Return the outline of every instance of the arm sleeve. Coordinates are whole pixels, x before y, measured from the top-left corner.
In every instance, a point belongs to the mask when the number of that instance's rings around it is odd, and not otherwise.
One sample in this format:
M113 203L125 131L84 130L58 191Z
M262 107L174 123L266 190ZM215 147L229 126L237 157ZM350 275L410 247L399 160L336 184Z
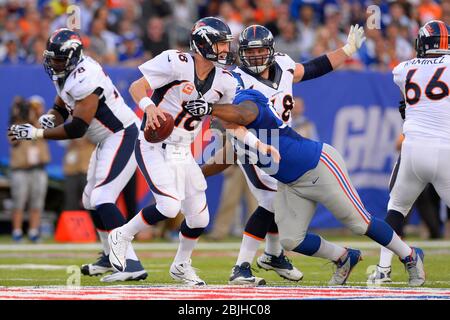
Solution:
M156 89L161 87L173 81L177 78L178 73L173 71L173 62L176 57L173 56L170 51L165 51L152 59L146 62L138 67L141 72L149 84L152 89Z

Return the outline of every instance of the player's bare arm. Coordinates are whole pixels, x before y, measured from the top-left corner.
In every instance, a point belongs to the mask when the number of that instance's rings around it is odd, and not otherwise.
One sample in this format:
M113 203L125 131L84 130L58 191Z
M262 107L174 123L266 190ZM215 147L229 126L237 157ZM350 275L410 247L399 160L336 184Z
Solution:
M230 129L231 125L230 123L235 124L242 126L248 125L256 119L259 113L258 106L257 108L256 104L250 101L244 101L238 105L228 104L214 104L212 107L212 115L217 117L227 122L225 128Z
M146 114L147 116L146 129L151 128L154 130L156 127L160 127L160 124L158 120L158 115L165 121L166 119L164 115L163 110L156 107L152 100L147 96L147 92L152 89L149 84L145 77L141 77L141 78L133 82L130 86L129 91L133 99Z
M47 114L42 115L39 119L40 126L44 129L53 128L60 125L66 121L69 116L69 113L66 108L63 100L57 95L52 109L49 110Z
M54 128L42 129L36 129L33 125L29 124L14 125L10 127L8 135L13 141L18 140L33 140L40 139L57 140L76 139L82 137L88 129L89 125L94 117L97 110L99 99L97 93L93 93L81 100L76 102L73 114L73 119L69 122L58 126Z
M331 52L302 64L297 62L294 72L294 77L293 82L295 83L300 81L304 81L316 78L334 70L340 66L360 48L365 39L363 27L356 24L355 26L351 26L348 36L346 46Z
M86 132L91 122L94 117L97 110L99 99L98 94L93 93L88 96L82 100L78 101L75 106L73 113L73 117L72 121L62 125L56 127L51 129L45 129L43 133L43 138L51 140L57 140L74 139L82 137Z

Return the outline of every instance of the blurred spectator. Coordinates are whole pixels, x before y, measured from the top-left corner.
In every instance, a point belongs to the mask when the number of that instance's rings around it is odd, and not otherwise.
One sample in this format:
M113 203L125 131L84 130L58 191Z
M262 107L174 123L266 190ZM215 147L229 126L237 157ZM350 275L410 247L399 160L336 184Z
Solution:
M256 5L256 9L254 13L254 18L256 23L261 25L265 25L275 21L277 16L277 11L275 7L274 1L270 0L257 0L255 1Z
M274 38L275 51L283 53L287 55L296 61L299 61L301 53L300 48L298 36L295 23L291 21L288 21L282 26L280 35Z
M150 57L154 57L164 51L170 48L169 42L169 38L165 32L164 22L161 18L157 17L153 17L148 20L146 29L146 33L143 39L143 46L146 53L149 53Z
M406 39L401 36L400 31L401 26L396 23L392 23L387 26L386 33L387 47L390 57L390 67L393 68L401 62L410 59L414 56L414 51L412 46Z
M418 8L420 23L422 25L431 20L433 20L440 19L442 15L442 10L441 6L434 1L432 0L421 0L421 3Z
M26 54L25 49L21 48L19 39L12 35L12 36L4 38L5 48L4 55L5 56L1 57L0 63L12 64L21 64L26 62Z
M254 211L258 205L247 184L245 177L238 165L232 165L224 171L224 181L221 195L222 194L219 207L215 216L214 223L210 233L208 234L208 238L214 240L221 240L230 235L231 235L231 229L234 222L241 219L236 219L236 215L240 214L237 210L240 206L242 198L244 197L246 201L246 217L248 218ZM245 225L247 219L240 224Z
M18 1L0 1L0 63L22 63L24 50L27 63L38 63L41 59L38 52L41 46L40 42L36 44L36 39L46 41L50 33L58 28L67 27L68 17L66 11L69 5L74 4L79 5L81 17L81 33L86 52L101 63L113 64L134 65L128 57L123 58L124 48L131 50L136 43L127 42L126 34L133 33L141 38L145 53L153 56L169 48L176 48L183 51L188 50L191 26L199 17L212 16L219 16L228 23L236 39L242 29L251 24L262 24L271 30L274 36L279 38L283 46L301 52L292 58L299 62L338 48L345 41L350 24L365 24L367 18L371 13L366 11L368 5L377 5L381 12L381 38L374 32L370 43L364 44L360 52L346 62L345 68L366 68L388 71L399 60L408 57L420 26L432 19L440 18L450 24L450 0L402 0L392 1L380 0L358 1L336 0L231 0L227 1L211 0L61 0ZM289 25L292 18L296 26L297 49L294 41L286 40L293 29ZM16 43L7 45L5 39L19 39ZM8 50L10 58L5 58ZM371 31L366 28L367 35Z
M304 137L312 140L319 141L319 138L315 124L305 117L304 112L305 112L305 108L303 99L299 97L294 97L294 107L291 112L292 120L292 128L298 133Z
M244 26L240 21L240 17L239 17L231 3L227 2L223 2L220 7L220 16L219 16L223 21L227 23L230 28L230 29L235 40L239 38L239 35L244 28Z
M14 241L18 242L22 240L23 234L23 219L24 211L27 205L29 211L29 220L28 237L33 242L37 242L39 239L40 217L44 207L47 189L47 174L44 166L50 161L50 156L46 140L37 140L35 141L17 141L11 143L10 162L11 174L10 172L11 194L13 202L12 221L12 237ZM15 98L11 111L10 124L15 124L30 123L38 126L38 119L45 109L43 99L38 96L33 96L27 101L21 98Z
M64 210L85 210L81 201L84 188L87 182L87 172L91 155L95 148L95 144L91 142L85 137L82 138L68 141L63 162L63 169L65 178L64 181Z
M111 32L106 29L106 21L99 19L94 19L91 26L90 45L89 43L88 51L91 56L100 63L113 64L117 61L115 37Z
M340 24L341 16L339 12L338 7L334 5L329 5L326 7L325 18L325 24L319 28L317 32L316 43L313 49L313 56L318 56L330 51L336 50L344 45L346 41L346 34L342 33L340 29Z
M177 0L172 2L173 18L172 17L173 24L173 29L171 30L172 38L172 43L183 47L189 47L190 35L191 30L194 22L198 20L197 9L195 5L195 0Z
M143 63L146 59L145 60L144 52L141 41L134 33L128 33L123 36L122 44L119 49L119 54L118 61L127 66L132 67L136 67Z
M301 54L302 60L309 59L315 42L316 34L317 24L315 20L314 11L313 7L309 5L301 6L300 13L300 17L297 23L297 28L299 32L299 47Z

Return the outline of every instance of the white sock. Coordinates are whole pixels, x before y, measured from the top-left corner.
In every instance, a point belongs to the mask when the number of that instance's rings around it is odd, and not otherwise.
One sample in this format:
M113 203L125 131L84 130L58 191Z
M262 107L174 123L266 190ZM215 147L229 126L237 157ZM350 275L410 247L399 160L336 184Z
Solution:
M412 253L412 250L395 232L391 241L386 247L392 251L402 259L403 259L408 256Z
M181 232L179 232L179 240L180 240L178 248L176 255L174 259L174 263L177 264L187 262L191 259L192 252L195 246L198 241L198 237L197 239L193 239L189 238L183 236Z
M135 261L139 260L134 250L134 249L131 244L130 244L127 249L126 256L127 261L128 259L135 260Z
M236 265L240 266L243 262L247 262L251 264L252 264L253 260L260 245L261 241L249 236L245 234L244 233L242 240L240 249L236 264Z
M393 256L394 253L390 250L385 247L381 247L380 254L379 266L384 268L388 268L391 267L391 264Z
M276 256L280 256L282 249L279 239L279 237L278 233L267 233L266 236L265 241L266 239L265 246L265 252L272 255Z
M110 251L110 249L108 241L108 235L109 233L105 231L101 231L98 229L97 228L97 232L99 236L103 249L103 251L105 255L109 255Z
M338 261L340 257L344 255L347 251L346 248L337 245L326 240L321 237L321 243L318 251L311 256L318 257L328 259L334 261Z
M22 229L14 229L12 233L14 236L22 236L23 234L23 233Z
M142 231L147 230L151 226L145 222L142 216L142 211L141 211L133 217L130 221L122 226L121 225L121 230L125 235L129 236L133 236Z

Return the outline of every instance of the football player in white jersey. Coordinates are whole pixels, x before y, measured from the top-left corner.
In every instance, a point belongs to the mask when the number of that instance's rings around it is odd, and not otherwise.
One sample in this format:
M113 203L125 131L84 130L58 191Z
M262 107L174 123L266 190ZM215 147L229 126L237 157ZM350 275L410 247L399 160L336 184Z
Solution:
M196 273L191 264L191 255L199 237L209 222L209 214L205 192L207 185L201 170L192 155L190 146L201 129L201 118L192 116L181 107L186 102L201 96L206 100L213 103L229 103L233 100L237 85L236 80L231 73L214 64L230 65L234 60L230 47L232 36L229 27L219 19L212 17L206 17L196 22L191 33L191 45L194 55L174 50L167 50L138 67L143 76L131 85L130 92L133 98L145 112L140 134L136 144L136 155L139 167L145 178L156 200L156 204L144 208L128 223L112 232L109 237L113 253L110 257L111 264L119 270L125 268L127 263L124 254L135 234L162 220L174 217L181 211L185 218L181 226L179 236L180 241L178 250L170 269L170 274L173 279L190 285L204 285L205 283ZM143 130L145 126L154 128L159 125L157 115L165 119L163 111L173 115L175 127L171 135L162 143L150 143L145 140ZM154 90L151 98L146 95L149 90Z
M417 57L401 63L393 69L393 79L400 89L406 105L403 133L405 137L402 147L397 174L390 195L386 220L396 232L400 232L405 218L412 206L427 184L431 183L446 205L450 207L450 98L449 93L450 73L447 69L450 65L450 27L442 21L434 20L427 23L420 29L416 42ZM379 263L374 273L369 276L368 282L378 284L391 282L391 262L393 254L388 249L382 248Z
M82 273L86 275L99 275L113 270L108 258L110 250L107 239L108 232L122 225L126 221L115 204L119 195L137 168L134 152L134 147L137 136L139 120L133 111L128 107L108 76L104 72L99 64L88 56L83 55L83 47L80 36L74 31L67 29L58 29L49 37L44 55L44 67L54 83L57 93L53 108L39 119L42 128L36 128L29 124L11 126L9 135L16 140L30 140L41 139L60 140L80 138L85 135L97 145L91 157L87 177L87 184L83 193L83 206L90 211L104 248L102 254L97 263L82 265ZM107 282L145 279L147 274L131 247L126 254L129 268L103 277L101 281Z
M294 106L294 101L292 95L292 87L293 83L317 78L333 70L345 62L361 45L364 40L364 33L363 28L357 25L351 26L347 44L342 48L304 63L296 63L288 56L282 53L275 52L273 35L266 27L258 25L251 25L241 32L239 40L239 57L242 65L231 71L238 81L239 88L257 90L264 94L272 103L280 117L286 125L291 125L291 111ZM255 165L237 161L246 178L248 184L259 205L246 224L239 255L229 280L229 284L249 284L260 285L265 284L265 279L253 276L250 267L261 241L266 239L265 253L257 259L257 265L266 270L273 270L283 278L293 281L300 281L304 275L296 269L284 254L279 240L278 229L274 219L273 201L277 190L277 181ZM226 169L229 165L219 165L223 153L217 153L216 159L212 159L201 168L206 176L214 175ZM225 150L230 150L228 145Z

